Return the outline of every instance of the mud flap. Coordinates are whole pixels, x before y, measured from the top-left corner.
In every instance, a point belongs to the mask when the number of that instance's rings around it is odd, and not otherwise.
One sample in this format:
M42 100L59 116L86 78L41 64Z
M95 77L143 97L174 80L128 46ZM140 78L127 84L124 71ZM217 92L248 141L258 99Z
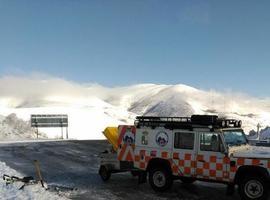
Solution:
M138 184L142 184L147 182L147 172L145 171L140 171L139 173L138 180Z

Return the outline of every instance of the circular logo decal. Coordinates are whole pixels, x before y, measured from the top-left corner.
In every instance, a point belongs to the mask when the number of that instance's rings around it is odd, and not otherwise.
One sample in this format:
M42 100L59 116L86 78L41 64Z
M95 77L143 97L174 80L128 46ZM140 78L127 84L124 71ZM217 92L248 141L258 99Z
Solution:
M159 146L163 147L167 145L168 141L168 134L166 132L162 131L161 131L157 133L156 138L156 142Z
M130 145L134 143L135 141L134 135L129 128L128 130L127 128L127 130L123 138L123 142L126 144L129 144Z

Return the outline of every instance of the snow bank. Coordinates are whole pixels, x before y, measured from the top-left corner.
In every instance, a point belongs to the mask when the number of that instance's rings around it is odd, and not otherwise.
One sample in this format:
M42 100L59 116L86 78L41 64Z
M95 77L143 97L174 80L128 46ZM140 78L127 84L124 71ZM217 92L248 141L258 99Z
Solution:
M47 199L53 200L66 199L66 198L58 196L57 194L51 193L43 188L39 185L33 185L25 186L23 190L18 190L22 185L23 184L19 182L7 185L5 181L1 178L0 181L0 199L19 200L27 200L25 199L34 200L49 200ZM13 176L22 177L22 175L16 171L7 166L6 167L6 163L0 162L0 175L1 177L5 174Z
M17 117L16 114L12 113L5 117L4 116L0 116L0 139L1 141L6 140L14 140L31 139L36 138L35 130L31 128L29 121L25 121ZM41 138L43 138L46 136L42 135Z

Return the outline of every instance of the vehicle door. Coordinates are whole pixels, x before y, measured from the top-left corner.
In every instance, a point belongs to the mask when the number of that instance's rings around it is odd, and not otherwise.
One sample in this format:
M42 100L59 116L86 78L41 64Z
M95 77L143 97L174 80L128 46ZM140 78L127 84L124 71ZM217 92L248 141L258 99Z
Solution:
M195 145L195 133L190 131L182 131L174 130L173 132L174 140L173 149L172 170L174 175L178 176L182 176L191 177L195 175L195 152L196 154Z
M198 151L196 157L196 178L217 180L218 181L224 181L228 180L229 176L228 173L227 156L225 155L224 144L219 133L212 132L209 132L205 133L198 133Z

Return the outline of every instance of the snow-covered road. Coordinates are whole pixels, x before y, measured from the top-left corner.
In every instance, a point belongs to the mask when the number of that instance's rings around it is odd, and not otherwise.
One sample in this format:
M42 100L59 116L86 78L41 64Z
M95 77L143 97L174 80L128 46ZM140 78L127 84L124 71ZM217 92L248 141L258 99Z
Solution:
M229 197L225 195L226 191L226 186L219 184L196 182L191 185L183 184L177 180L171 190L165 193L159 194L155 193L148 184L137 185L137 179L126 173L112 175L111 179L107 183L103 183L97 174L99 165L99 161L98 154L108 147L106 141L95 141L56 141L33 143L34 142L22 143L0 143L0 162L5 162L7 166L11 167L23 175L28 176L35 176L35 172L33 162L36 159L40 161L42 174L49 187L51 192L67 198L74 199L127 199L131 200L144 199L188 199L213 200L217 199L222 200L239 200L237 192L234 196Z

